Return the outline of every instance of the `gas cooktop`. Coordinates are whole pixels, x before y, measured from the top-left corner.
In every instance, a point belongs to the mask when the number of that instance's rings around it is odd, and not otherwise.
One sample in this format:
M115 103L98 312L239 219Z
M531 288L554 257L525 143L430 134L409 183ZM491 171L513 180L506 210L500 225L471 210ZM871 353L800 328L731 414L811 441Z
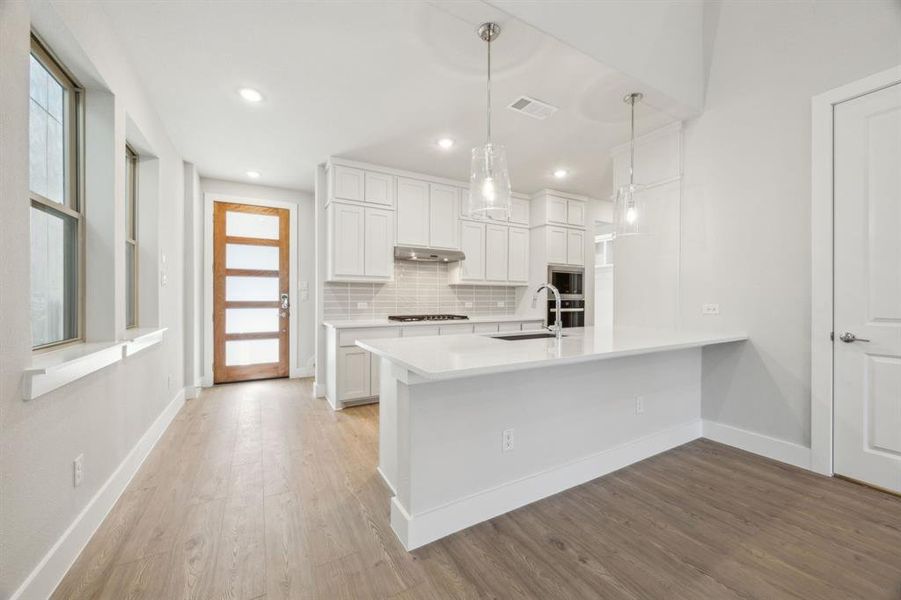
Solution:
M440 314L427 314L423 315L392 315L388 316L388 320L404 322L427 321L438 321L461 320L466 320L469 318L464 315Z

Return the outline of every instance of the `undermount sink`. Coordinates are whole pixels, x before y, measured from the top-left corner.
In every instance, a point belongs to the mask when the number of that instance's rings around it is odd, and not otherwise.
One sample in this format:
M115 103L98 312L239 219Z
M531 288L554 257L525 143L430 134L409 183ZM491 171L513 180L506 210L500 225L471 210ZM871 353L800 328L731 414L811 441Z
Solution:
M553 338L557 336L553 333L547 332L538 332L540 333L522 334L503 335L495 336L490 336L498 339L511 341L520 340L526 340L548 338Z

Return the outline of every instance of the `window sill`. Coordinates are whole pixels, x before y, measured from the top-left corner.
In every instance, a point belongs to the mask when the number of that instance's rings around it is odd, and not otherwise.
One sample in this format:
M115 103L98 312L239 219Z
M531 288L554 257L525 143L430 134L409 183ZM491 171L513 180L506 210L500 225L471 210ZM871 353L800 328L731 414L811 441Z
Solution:
M152 329L130 330L123 340L115 342L92 342L79 344L34 356L30 367L25 369L23 376L23 398L29 401L115 363L137 352L160 342L166 328Z
M133 328L126 331L123 337L123 358L133 355L142 350L161 342L163 334L168 328Z

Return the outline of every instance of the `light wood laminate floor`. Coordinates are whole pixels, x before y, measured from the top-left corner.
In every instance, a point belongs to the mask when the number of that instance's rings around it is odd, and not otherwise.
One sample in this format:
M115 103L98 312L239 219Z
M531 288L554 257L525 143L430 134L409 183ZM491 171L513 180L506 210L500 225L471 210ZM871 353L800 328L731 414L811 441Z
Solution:
M275 600L284 598L351 599L514 598L558 599L859 598L870 600L901 598L901 499L845 481L821 477L702 439L479 525L407 554L395 538L388 523L389 492L376 473L378 406L362 406L334 414L323 401L312 398L310 380L276 380L215 387L187 403L55 593L54 598Z

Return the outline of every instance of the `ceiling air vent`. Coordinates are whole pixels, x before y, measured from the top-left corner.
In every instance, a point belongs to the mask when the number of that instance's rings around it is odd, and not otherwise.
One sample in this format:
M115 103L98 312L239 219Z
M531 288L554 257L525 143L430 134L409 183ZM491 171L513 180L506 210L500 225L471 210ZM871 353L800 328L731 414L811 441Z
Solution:
M508 108L536 119L543 120L554 114L559 109L554 106L533 98L525 96L522 96L509 105Z

